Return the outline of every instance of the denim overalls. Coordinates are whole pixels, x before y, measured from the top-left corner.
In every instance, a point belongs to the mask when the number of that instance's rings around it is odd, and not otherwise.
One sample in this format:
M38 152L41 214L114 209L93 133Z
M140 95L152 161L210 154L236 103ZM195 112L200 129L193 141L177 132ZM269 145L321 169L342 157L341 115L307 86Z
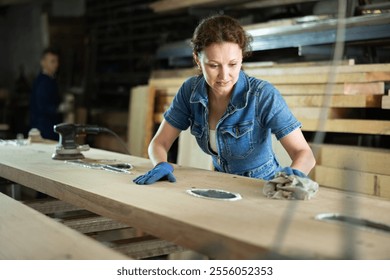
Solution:
M272 150L271 133L275 134L278 140L301 126L300 122L293 116L283 98L273 85L265 81L250 77L241 71L237 82L234 87L230 102L225 113L216 125L216 142L218 153L213 152L209 145L208 106L207 83L202 75L190 78L182 85L169 108L164 115L166 121L179 130L185 130L190 126L192 135L194 135L201 149L206 153L212 156L214 166L217 171L267 180L273 178L274 174L281 168Z

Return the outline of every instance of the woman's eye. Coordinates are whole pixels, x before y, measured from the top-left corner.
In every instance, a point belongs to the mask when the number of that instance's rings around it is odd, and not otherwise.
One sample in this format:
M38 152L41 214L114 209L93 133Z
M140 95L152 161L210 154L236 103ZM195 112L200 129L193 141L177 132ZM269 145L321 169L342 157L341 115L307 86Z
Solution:
M208 65L212 68L217 68L219 66L215 64L213 64Z
M231 67L234 67L238 64L235 63L230 64Z

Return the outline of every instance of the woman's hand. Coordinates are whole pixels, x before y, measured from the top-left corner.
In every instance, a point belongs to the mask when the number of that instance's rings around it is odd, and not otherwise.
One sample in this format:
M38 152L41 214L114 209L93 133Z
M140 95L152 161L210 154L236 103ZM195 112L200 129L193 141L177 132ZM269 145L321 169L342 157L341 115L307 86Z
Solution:
M154 183L160 180L167 180L170 182L176 182L176 179L173 173L174 168L169 163L165 162L162 162L158 164L152 169L145 174L138 177L133 180L136 184L143 185L153 184Z

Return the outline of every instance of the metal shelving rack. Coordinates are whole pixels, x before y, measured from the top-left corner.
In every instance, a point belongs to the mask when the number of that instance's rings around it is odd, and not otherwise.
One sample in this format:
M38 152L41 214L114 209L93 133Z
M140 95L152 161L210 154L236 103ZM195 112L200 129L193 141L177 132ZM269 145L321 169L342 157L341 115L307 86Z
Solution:
M155 62L155 53L159 46L170 41L180 40L189 36L196 21L184 13L166 14L156 14L149 7L151 0L144 1L136 0L129 1L119 0L104 1L88 0L86 4L86 11L88 38L89 69L88 90L89 98L97 107L101 106L117 108L127 108L130 88L142 84L146 84L149 78L150 72Z

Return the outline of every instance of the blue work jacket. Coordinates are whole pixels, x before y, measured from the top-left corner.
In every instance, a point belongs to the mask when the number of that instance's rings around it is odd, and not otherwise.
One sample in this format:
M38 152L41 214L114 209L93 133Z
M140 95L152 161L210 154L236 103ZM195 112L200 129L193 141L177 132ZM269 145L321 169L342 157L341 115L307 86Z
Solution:
M58 109L60 102L60 96L58 91L58 87L57 83L55 79L45 74L40 73L34 82L30 98L30 128L35 128L39 129L43 138L47 139L58 140L58 134L54 132L53 128L56 124L60 123L62 119L60 114L58 113Z
M281 95L271 83L248 76L241 70L238 80L233 89L231 99L226 111L217 124L216 129L216 138L217 154L210 148L209 141L208 108L208 86L203 75L192 77L185 81L179 90L169 108L164 114L165 120L174 127L180 130L185 130L190 126L192 135L196 137L197 143L204 152L212 156L214 166L217 171L268 180L281 168L272 149L271 132L279 140L301 126L300 122L293 116Z

